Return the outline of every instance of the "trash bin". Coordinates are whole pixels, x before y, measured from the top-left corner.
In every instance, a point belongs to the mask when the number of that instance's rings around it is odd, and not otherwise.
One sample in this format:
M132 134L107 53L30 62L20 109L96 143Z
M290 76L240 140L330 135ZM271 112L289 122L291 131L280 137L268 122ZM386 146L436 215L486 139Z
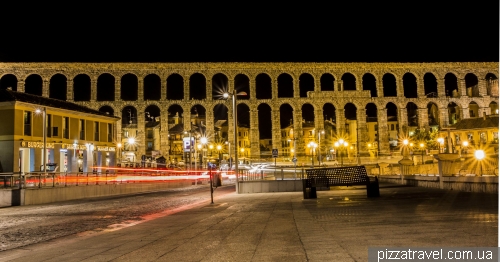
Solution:
M375 178L372 182L371 178L370 181L367 186L367 197L378 197L380 196L379 185L378 179L376 176Z
M317 195L316 188L314 187L307 188L306 186L307 184L307 180L305 179L303 179L303 195L304 199L312 199L317 198Z

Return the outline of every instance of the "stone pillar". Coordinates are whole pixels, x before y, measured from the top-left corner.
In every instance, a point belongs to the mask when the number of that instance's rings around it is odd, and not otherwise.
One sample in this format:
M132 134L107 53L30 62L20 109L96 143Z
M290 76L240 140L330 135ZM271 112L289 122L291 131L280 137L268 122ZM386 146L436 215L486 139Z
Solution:
M315 84L314 88L314 92L321 92L321 85L320 76L313 76L315 80L314 82Z
M169 146L169 142L168 135L169 135L168 128L168 111L165 110L161 116L160 117L160 154L161 154L167 159L168 159L169 151L168 149L170 145Z
M305 155L305 145L303 137L302 120L302 114L301 110L294 110L293 113L293 119L294 117L293 123L294 133L293 131L293 136L295 148L295 153L297 157L304 157Z
M465 119L470 118L469 108L467 107L463 108L462 109L462 114L461 119Z
M273 147L274 149L278 149L279 154L282 155L281 136L280 116L280 113L279 109L277 109L273 108L271 114L272 112L272 141Z
M20 92L25 92L25 84L24 80L19 80L17 84L17 91Z
M383 109L379 109L377 113L378 113L377 117L378 121L378 147L379 153L383 155L387 155L390 153L389 140L389 136L387 118L387 110L388 109L384 108Z
M337 88L338 91L344 91L343 82L343 80L339 79L341 80L337 80L338 87Z
M424 98L426 97L424 83L423 79L416 78L418 79L416 79L417 83L417 97L420 98Z
M213 100L212 93L212 80L210 79L206 79L206 97L208 101L212 101Z
M345 126L345 109L341 108L343 109L337 109L335 110L336 114L336 126L337 134L341 136L345 134L346 133Z
M66 82L67 86L67 95L66 97L67 101L72 102L74 101L74 84L73 79L69 79L69 77Z
M408 136L408 122L407 109L405 108L399 108L398 117L399 130L400 135Z
M144 81L141 75L140 77L139 75L138 80L138 94L137 101L139 102L143 102L144 100Z
M249 84L249 88L250 92L249 97L250 100L255 100L256 98L256 83L254 79L250 79Z
M403 80L402 78L398 79L396 77L396 83L397 97L405 97L404 90Z
M49 95L49 83L51 83L47 80L43 80L42 91L42 96L45 97L49 97L50 93Z
M114 87L115 93L114 97L115 101L121 101L121 80L116 78L115 79L115 85Z
M227 132L228 137L226 139L232 144L230 145L234 145L235 141L234 140L234 132L237 132L235 125L234 127L233 108L232 102L232 98L231 95L228 99L228 102L227 100L226 105L228 109L228 134ZM230 92L232 93L232 89Z
M188 75L183 77L184 79L183 83L184 93L184 99L182 100L190 100L189 79L190 76ZM208 87L208 80L207 83L207 92L209 88ZM211 95L211 84L210 86L210 93ZM210 95L210 100L211 100L211 96Z
M436 79L437 85L437 89L438 97L440 98L444 98L446 97L445 84L444 85L445 80L444 78L442 79ZM449 94L450 97L453 94Z
M366 151L366 144L368 140L367 134L368 134L367 126L366 121L366 109L362 108L363 109L357 109L357 139L358 152Z
M257 111L256 107L255 109L250 109L250 128L249 132L250 137L251 157L253 159L260 159L260 153L259 132L258 109ZM253 93L255 92L250 92Z
M487 96L487 83L485 79L478 79L478 84L479 96L482 97Z
M418 126L420 129L424 128L427 130L429 129L428 112L427 108L419 108L417 109L418 119Z
M384 97L383 83L381 79L377 78L376 77L376 82L377 96L380 97Z
M137 139L137 149L136 154L137 160L135 161L140 162L141 160L141 156L146 154L145 129L145 114L139 112L144 112L144 108L140 107L142 108L137 108L137 128L138 132Z
M97 100L97 80L93 80L95 79L91 80L91 101L94 102Z
M448 108L440 108L439 111L439 122L440 128L446 127L449 126L449 117Z
M362 85L362 79L358 79L358 77L355 77L355 83L356 91L361 91L363 90Z
M272 87L271 85L272 91L272 99L274 99L278 98L278 83L277 79L273 79L273 78L271 79Z
M315 112L315 129L319 131L324 130L324 119L323 110L321 109L316 109Z
M167 83L166 79L167 78L163 79L165 77L160 76L161 80L161 94L160 101L166 101L167 93Z
M300 81L299 77L293 77L293 97L295 98L299 98L300 96Z
M467 95L465 81L464 79L459 79L458 81L459 95L462 97L467 97Z

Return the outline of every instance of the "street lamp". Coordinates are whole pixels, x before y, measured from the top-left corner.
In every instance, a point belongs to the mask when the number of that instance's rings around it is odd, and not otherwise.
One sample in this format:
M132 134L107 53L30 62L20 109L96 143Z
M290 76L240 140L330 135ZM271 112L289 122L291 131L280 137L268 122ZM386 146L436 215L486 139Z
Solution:
M120 163L120 167L121 165L121 149L122 145L123 144L119 143L117 145L117 154L118 154L117 158L117 162Z
M232 98L233 114L234 137L234 141L235 151L234 149L235 155L235 167L234 171L236 176L236 192L239 193L238 176L238 147L237 126L237 105L236 103L238 94L239 95L245 95L246 97L247 93L245 92L241 92L237 93L236 89L233 89L233 93L232 94L228 93L227 92L223 94L223 96L226 100L231 94Z
M314 142L312 141L307 145L310 149L311 147L312 159L311 157L312 162L312 166L314 169L314 153L315 149L317 146L318 145Z
M439 137L437 140L438 144L439 143L440 147L439 150L440 148L439 152L442 153L443 153L444 139L445 138Z
M344 139L339 139L338 141L334 143L334 145L336 148L341 147L339 148L343 149L341 148L346 149L348 145L348 142L344 141ZM343 156L342 152L338 150L340 154L341 162L341 166L343 166Z
M423 165L424 163L424 147L425 147L424 143L420 143L419 146L421 151L422 163Z
M321 156L321 135L325 133L324 130L320 130L322 131L318 131L318 149L319 147L318 154L318 158L319 166L321 166L321 159L322 161Z
M46 150L47 130L46 115L47 115L46 111L46 107L43 107L43 109L37 109L36 108L35 113L39 114L42 113L42 121L43 125L42 129L43 133L43 145L42 158L42 162L43 170L45 174L45 176L47 175L46 168L46 158L47 158L46 154Z
M219 143L216 147L216 148L218 152L219 165L220 165L221 159L221 151L222 147Z
M484 150L475 150L474 154L475 158L479 161L480 171L479 177L480 176L482 176L482 163L481 163L484 158L485 158L485 154Z
M200 140L201 143L204 148L206 149L206 147L205 147L208 141L209 140L205 137L201 137ZM204 161L205 159L204 155L205 155L203 151L202 152L202 165L204 165Z
M469 142L467 141L463 141L462 144L463 148L463 152L464 152L466 156L468 152L467 149L468 145L469 147Z

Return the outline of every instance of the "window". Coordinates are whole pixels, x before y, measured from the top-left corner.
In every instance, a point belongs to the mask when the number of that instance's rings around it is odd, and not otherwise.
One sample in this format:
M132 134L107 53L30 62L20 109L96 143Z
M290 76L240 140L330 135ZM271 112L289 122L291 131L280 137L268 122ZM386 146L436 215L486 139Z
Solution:
M473 110L469 110L470 116L471 117L475 117L474 111Z
M47 137L52 137L52 126L51 124L52 116L51 114L47 114L47 120L46 118L47 122L46 125Z
M62 123L63 129L63 138L68 139L69 139L69 117L63 117L63 125Z
M108 128L107 132L108 142L112 142L113 140L113 125L110 123L108 123Z
M486 143L487 141L487 137L485 132L481 132L483 133L480 133L480 142L482 143Z
M81 119L80 120L80 140L85 140L85 120Z
M147 142L147 150L149 151L153 150L153 142Z
M58 127L53 127L52 130L52 135L55 137L59 136L58 131Z
M391 124L391 131L394 131L394 124Z
M99 122L94 122L94 131L95 129L94 141L99 141Z
M148 139L152 139L153 137L153 130L147 130L147 137Z
M25 111L24 114L24 135L27 136L31 136L31 118L32 116L30 111Z
M128 130L125 130L123 133L124 138L128 138L129 137L129 133Z

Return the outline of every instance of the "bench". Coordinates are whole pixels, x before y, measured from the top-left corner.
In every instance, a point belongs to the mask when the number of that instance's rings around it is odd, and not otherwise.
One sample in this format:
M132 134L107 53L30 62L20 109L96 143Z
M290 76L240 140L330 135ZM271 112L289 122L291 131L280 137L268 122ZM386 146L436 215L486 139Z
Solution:
M350 166L348 167L320 168L306 170L307 178L303 180L303 191L305 199L313 198L317 198L317 188L328 188L332 186L342 186L365 185L367 190L367 197L376 197L380 196L379 189L378 178L376 177L372 178L368 177L365 166Z

